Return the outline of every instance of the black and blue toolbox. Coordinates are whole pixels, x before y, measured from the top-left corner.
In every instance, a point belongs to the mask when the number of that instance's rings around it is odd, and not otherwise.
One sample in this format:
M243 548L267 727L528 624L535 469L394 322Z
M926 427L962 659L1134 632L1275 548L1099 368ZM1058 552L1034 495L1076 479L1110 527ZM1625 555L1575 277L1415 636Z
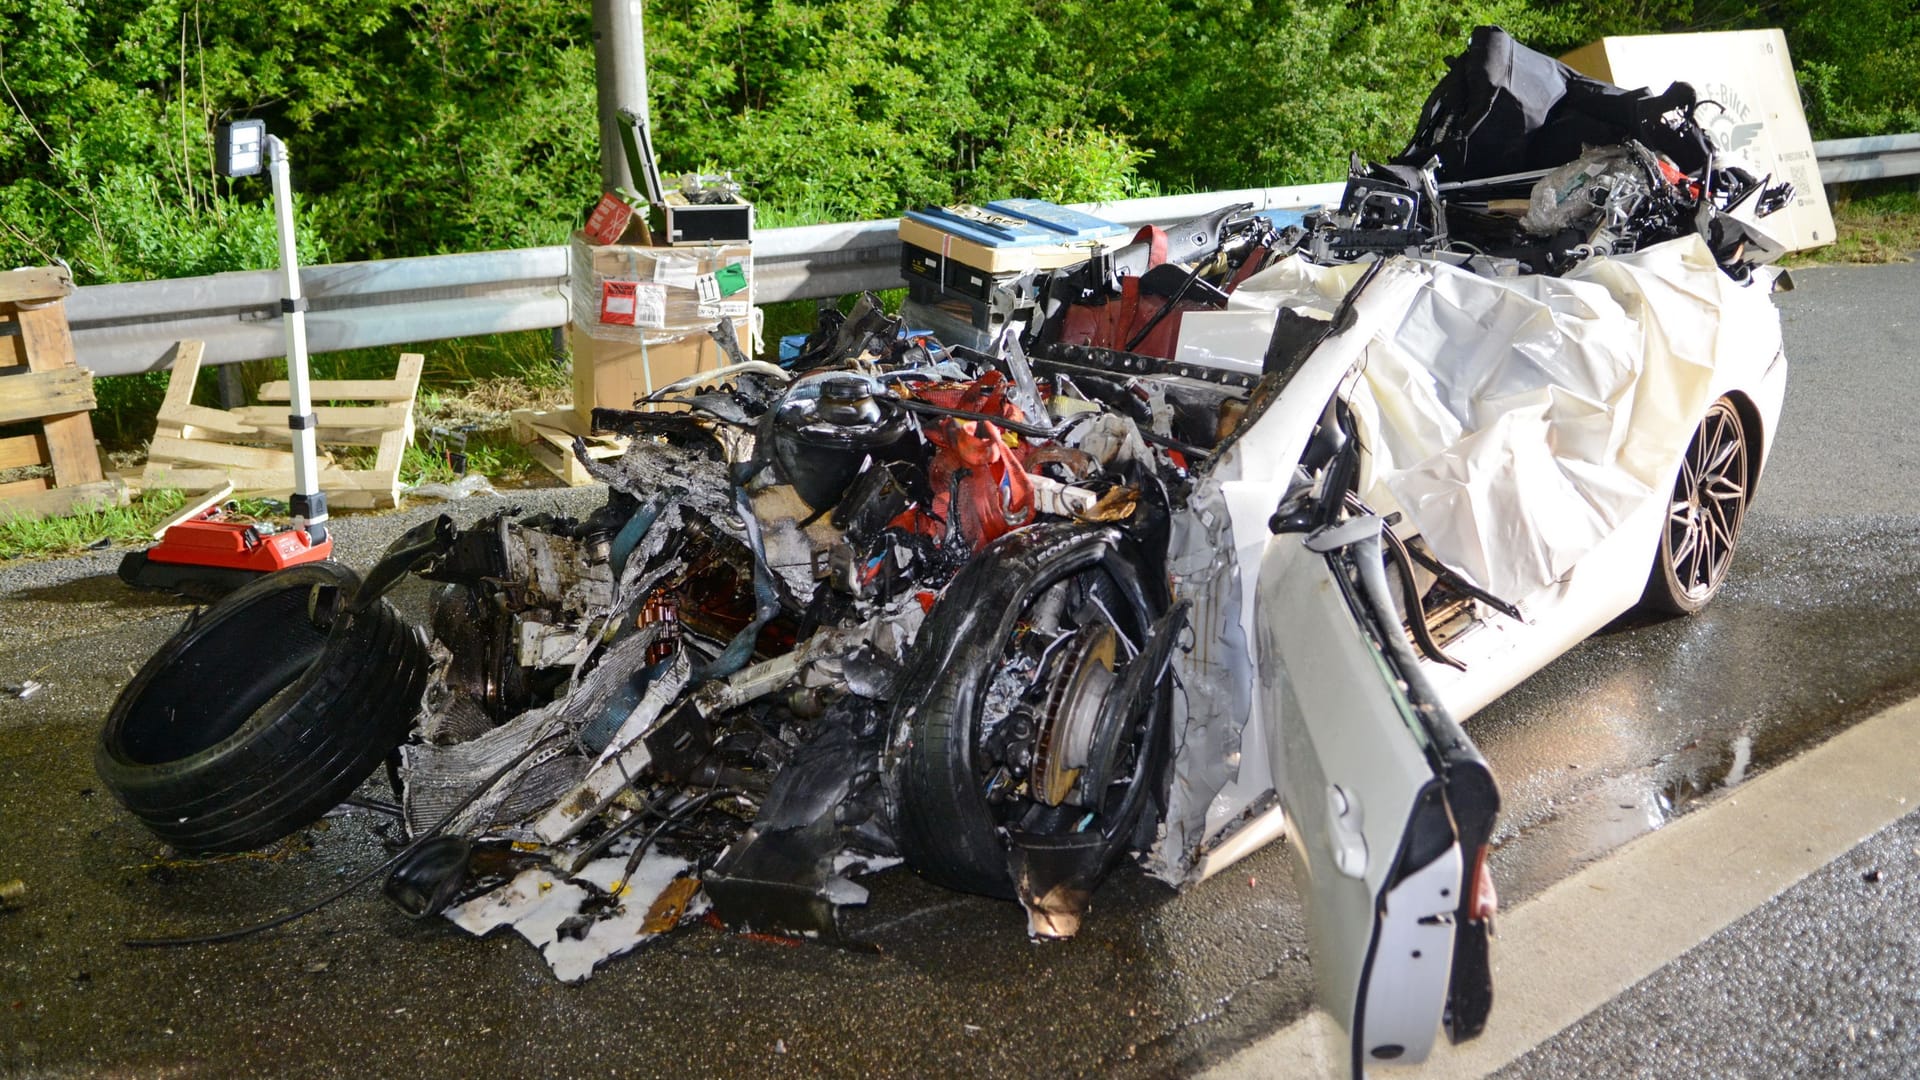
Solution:
M1030 321L1036 300L1036 275L1085 261L1096 252L1124 244L1132 233L1126 226L1042 200L1025 198L909 211L900 221L902 271L910 292L902 314L912 326L927 328L944 343L986 349L1011 321Z

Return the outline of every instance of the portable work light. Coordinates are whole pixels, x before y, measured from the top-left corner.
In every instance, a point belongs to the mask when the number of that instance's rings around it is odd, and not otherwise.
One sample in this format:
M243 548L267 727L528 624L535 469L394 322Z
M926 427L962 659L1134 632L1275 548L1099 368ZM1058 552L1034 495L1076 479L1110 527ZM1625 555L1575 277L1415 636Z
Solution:
M220 175L233 178L257 175L262 171L266 138L265 121L256 119L236 121L219 125L216 141L217 170Z
M286 329L290 433L294 463L289 507L293 528L282 532L265 531L256 523L231 520L218 504L167 528L159 544L143 552L131 552L123 559L119 576L133 585L222 594L263 573L327 558L331 553L326 496L320 491L316 439L317 419L311 405L305 325L306 299L302 296L295 239L289 155L283 140L267 134L264 120L243 120L221 125L216 134L217 171L229 177L246 177L269 171L283 286L279 309Z

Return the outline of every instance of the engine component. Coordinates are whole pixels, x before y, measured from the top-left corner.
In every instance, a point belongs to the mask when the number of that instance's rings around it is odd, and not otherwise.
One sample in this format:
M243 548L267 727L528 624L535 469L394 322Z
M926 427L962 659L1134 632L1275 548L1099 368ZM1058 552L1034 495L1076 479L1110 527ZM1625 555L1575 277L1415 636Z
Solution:
M1008 447L998 426L986 421L962 422L949 419L929 428L926 435L937 451L929 468L929 480L934 489L933 514L964 538L970 550L976 550L1013 530L1033 522L1036 508L1033 488L1026 471Z
M892 447L909 428L905 411L885 396L876 379L852 371L822 372L796 380L772 415L771 434L773 457L781 476L817 511L835 507L867 457Z

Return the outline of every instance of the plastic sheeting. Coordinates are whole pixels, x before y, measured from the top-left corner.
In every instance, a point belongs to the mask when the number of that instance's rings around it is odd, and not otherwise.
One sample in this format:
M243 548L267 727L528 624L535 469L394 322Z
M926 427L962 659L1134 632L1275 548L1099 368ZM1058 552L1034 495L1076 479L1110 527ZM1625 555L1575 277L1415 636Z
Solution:
M1780 347L1779 322L1764 273L1745 287L1722 274L1702 240L1689 236L1621 257L1589 259L1564 276L1485 278L1436 260L1396 258L1396 263L1420 276L1421 288L1387 293L1396 310L1368 313L1379 328L1367 346L1350 401L1372 458L1364 495L1378 510L1400 509L1441 560L1493 594L1518 602L1558 579L1649 497L1664 490L1715 390L1714 370L1725 357L1776 354ZM1235 295L1234 307L1257 310L1283 306L1330 312L1359 267L1322 268L1292 258L1247 281Z

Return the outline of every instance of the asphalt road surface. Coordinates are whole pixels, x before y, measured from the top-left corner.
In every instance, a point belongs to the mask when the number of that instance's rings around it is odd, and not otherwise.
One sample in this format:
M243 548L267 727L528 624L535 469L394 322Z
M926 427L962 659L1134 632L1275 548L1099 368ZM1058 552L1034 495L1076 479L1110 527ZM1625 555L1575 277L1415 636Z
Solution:
M1192 1072L1303 1015L1312 998L1299 912L1278 848L1182 895L1125 873L1104 887L1082 934L1069 943L1030 944L1018 906L947 893L899 871L868 878L873 901L850 921L867 950L776 944L695 926L612 963L581 987L558 986L532 948L513 935L475 940L440 919L412 923L369 889L291 927L236 943L180 950L128 951L123 937L219 929L276 914L382 859L377 814L349 810L268 857L177 862L114 804L92 773L92 741L119 685L178 626L183 606L121 589L106 555L0 571L0 684L35 678L48 688L24 702L0 698L0 880L26 883L18 908L0 913L0 1072L26 1075L533 1076L867 1075L1154 1076ZM1782 428L1727 589L1702 615L1614 629L1587 642L1467 724L1502 783L1506 806L1494 867L1506 904L1520 902L1719 791L1787 760L1882 707L1920 692L1920 440L1911 435L1911 403L1920 399L1920 350L1913 323L1920 265L1798 271L1799 291L1781 297L1793 370ZM363 566L394 532L438 507L341 524L343 557ZM1710 967L1674 977L1674 1009L1740 975ZM594 498L563 492L522 497L527 503ZM1626 1018L1595 1015L1596 1035ZM1847 1061L1843 1043L1818 1062Z

